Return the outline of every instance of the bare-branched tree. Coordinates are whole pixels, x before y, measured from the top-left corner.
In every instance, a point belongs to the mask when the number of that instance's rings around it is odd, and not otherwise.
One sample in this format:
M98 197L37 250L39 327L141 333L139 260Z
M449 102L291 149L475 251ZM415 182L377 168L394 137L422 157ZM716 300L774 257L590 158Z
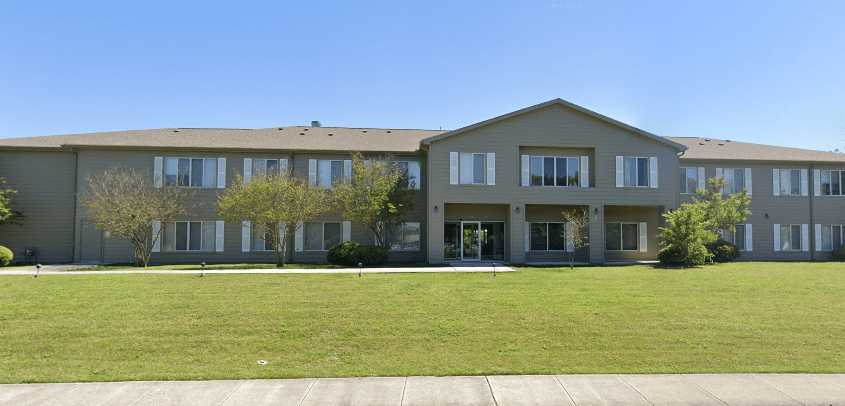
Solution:
M135 264L146 267L149 263L153 247L161 238L161 227L154 233L152 223L157 220L163 224L175 221L185 213L185 204L192 194L189 190L175 187L155 187L151 178L138 173L131 168L109 168L88 178L88 188L82 202L88 212L88 216L97 228L118 237L128 240L132 245Z
M587 246L590 220L589 210L585 207L564 210L561 214L563 219L566 224L567 233L566 238L568 243L572 248L569 253L570 261L570 268L574 268L574 261L575 253L580 249Z

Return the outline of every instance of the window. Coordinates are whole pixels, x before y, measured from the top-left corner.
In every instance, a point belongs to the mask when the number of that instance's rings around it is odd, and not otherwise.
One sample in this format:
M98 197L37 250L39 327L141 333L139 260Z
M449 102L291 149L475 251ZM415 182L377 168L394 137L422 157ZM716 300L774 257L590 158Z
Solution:
M645 157L624 157L624 186L629 187L649 187L649 179L650 167L649 158Z
M732 243L736 245L737 249L740 251L746 251L745 243L746 241L745 237L746 233L746 228L745 224L739 224L735 226L735 231L733 235L733 239Z
M698 168L694 167L682 167L680 171L680 187L681 193L686 194L690 194L694 193L698 188L699 179L698 178Z
M342 160L318 160L317 175L318 185L327 188L344 182L344 175L343 170L344 164Z
M845 188L843 188L843 183L845 183L845 170L820 170L821 178L821 194L828 196L838 196L845 195Z
M801 169L776 169L775 171L779 173L779 195L801 195L801 189L802 185L801 178Z
M725 168L723 171L723 177L726 182L724 193L729 194L739 193L745 190L745 172L744 168ZM799 173L799 182L800 180L800 171Z
M169 223L165 225L164 236L164 245L165 251L214 251L216 247L216 221L178 221L180 222Z
M606 223L606 249L609 251L635 251L639 249L639 223Z
M257 225L252 228L252 237L253 251L271 251L275 250L276 239L279 231L279 225L268 224L266 225Z
M283 167L282 161L286 161L283 159L253 159L253 163L252 176L261 176L266 174L277 175L282 175Z
M831 241L832 249L837 249L843 245L843 241L845 241L845 226L841 225L831 225L832 231Z
M781 225L780 228L781 250L786 251L798 251L802 250L802 236L801 225Z
M391 250L396 251L420 251L420 232L421 228L419 222L406 222L398 225L393 231L391 238Z
M564 251L566 247L565 240L565 223L555 222L549 223L530 223L530 250L535 251Z
M579 186L580 172L580 159L577 157L559 157L537 156L531 156L529 168L530 172L530 181L532 186L570 186L575 187Z
M164 169L164 178L166 186L192 187L201 188L215 188L217 184L217 158L173 158L169 157L165 158Z
M420 167L418 162L414 161L394 161L393 164L397 166L402 176L400 180L400 186L409 189L420 189Z
M842 225L821 225L821 241L816 243L819 244L822 251L832 251L839 248L843 243L843 229L845 229Z
M484 153L459 153L459 184L486 184L486 158Z
M337 222L328 222L324 223L316 222L304 223L304 230L303 234L304 240L304 249L308 251L322 251L327 250L340 243L342 239L341 230L341 223Z

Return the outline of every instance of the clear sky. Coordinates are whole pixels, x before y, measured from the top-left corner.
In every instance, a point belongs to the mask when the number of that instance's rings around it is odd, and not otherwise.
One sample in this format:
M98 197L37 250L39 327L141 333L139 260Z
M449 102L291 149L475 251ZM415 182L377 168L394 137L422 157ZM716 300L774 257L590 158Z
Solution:
M845 147L845 1L698 1L497 1L273 2L145 1L62 2L8 1L0 5L0 137L163 127L264 127L308 124L313 119L334 126L452 129L556 97L560 97L660 135L713 137L828 150Z

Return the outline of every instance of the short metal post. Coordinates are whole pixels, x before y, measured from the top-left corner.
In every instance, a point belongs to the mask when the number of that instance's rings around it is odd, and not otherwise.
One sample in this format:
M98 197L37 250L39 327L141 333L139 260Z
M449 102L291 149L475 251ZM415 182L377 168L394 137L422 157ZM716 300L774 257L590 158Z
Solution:
M38 264L36 264L36 273L34 274L34 278L37 278L39 276L40 270L42 266L40 263Z
M201 272L200 277L204 277L206 265L206 263L204 260L201 264Z
M362 271L363 265L360 261L358 264L359 270L359 272L358 275L360 279L362 276Z

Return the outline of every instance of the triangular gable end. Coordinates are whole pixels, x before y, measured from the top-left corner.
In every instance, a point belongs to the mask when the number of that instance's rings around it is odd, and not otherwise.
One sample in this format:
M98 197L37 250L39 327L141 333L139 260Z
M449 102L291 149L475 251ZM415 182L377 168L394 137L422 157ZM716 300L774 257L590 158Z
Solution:
M553 105L560 105L580 112L597 119L669 146L679 151L683 151L688 148L684 145L629 125L559 98L557 98L535 105L531 106L457 129L438 135L421 140L423 145L427 145L437 141L505 120L517 116L541 109Z

